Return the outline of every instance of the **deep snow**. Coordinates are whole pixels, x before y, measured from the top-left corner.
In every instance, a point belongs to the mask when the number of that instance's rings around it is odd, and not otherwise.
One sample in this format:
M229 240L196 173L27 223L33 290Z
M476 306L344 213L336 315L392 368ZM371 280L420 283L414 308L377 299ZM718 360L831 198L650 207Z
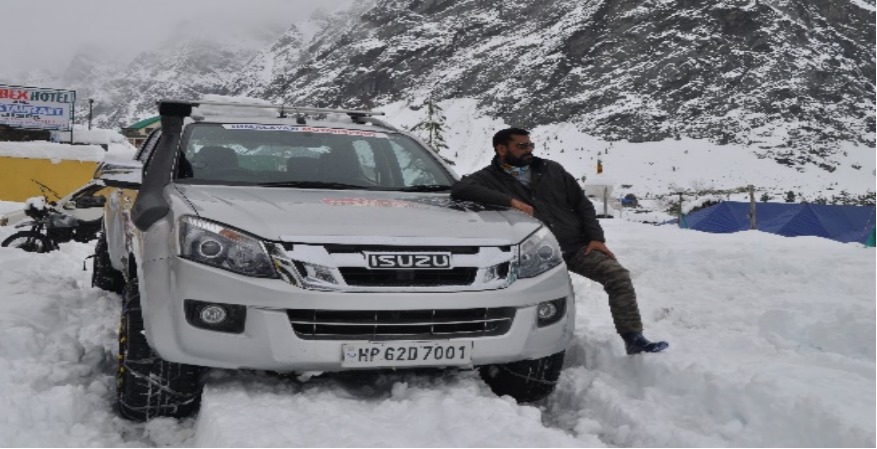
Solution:
M560 161L576 176L586 176L589 184L613 180L615 196L633 192L654 210L641 214L625 211L622 219L603 220L610 247L632 272L647 333L652 339L667 339L672 345L665 353L627 357L611 323L605 294L599 285L574 275L577 298L577 331L556 393L539 404L521 406L492 394L474 371L444 372L407 371L300 378L257 372L212 371L209 375L199 415L187 420L159 419L135 425L116 417L112 410L119 297L90 287L90 244L65 243L59 252L41 255L0 247L0 399L0 446L597 446L875 446L875 249L813 237L787 238L755 231L719 235L632 222L666 220L667 195L677 190L729 190L749 183L774 196L793 189L809 199L843 189L859 194L874 191L875 150L851 146L838 172L831 174L812 167L800 172L756 157L746 149L689 140L640 144L610 143L582 134L567 123L532 130L538 154ZM490 161L490 134L507 125L484 116L470 99L442 102L447 118L449 150L442 155L455 160L458 173L469 173ZM411 127L424 113L396 103L383 108L391 123ZM0 215L24 205L0 201ZM596 158L603 160L606 173L595 175ZM692 194L685 199L691 205L706 198ZM0 240L15 230L0 227ZM746 199L744 194L725 194L722 198Z
M611 323L606 298L599 285L578 276L573 280L577 295L577 331L556 393L542 403L522 406L492 394L475 372L408 372L318 376L307 380L256 372L214 371L209 375L200 414L188 420L159 419L135 425L114 416L112 405L119 296L90 287L90 262L83 271L83 259L93 251L91 245L71 242L52 254L32 254L0 247L0 398L0 446L561 446L875 446L875 249L813 237L787 238L755 231L721 235L614 220L603 220L610 246L633 274L648 337L667 339L672 347L662 354L626 356ZM22 204L0 202L0 214ZM12 231L0 227L0 239Z

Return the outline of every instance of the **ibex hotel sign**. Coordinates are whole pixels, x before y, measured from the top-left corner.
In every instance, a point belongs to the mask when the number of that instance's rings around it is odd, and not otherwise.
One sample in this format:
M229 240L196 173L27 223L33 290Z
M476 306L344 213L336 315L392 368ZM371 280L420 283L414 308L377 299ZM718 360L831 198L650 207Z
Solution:
M11 127L45 129L66 131L72 129L73 112L76 95L75 91L4 85L0 83L0 125L6 125Z

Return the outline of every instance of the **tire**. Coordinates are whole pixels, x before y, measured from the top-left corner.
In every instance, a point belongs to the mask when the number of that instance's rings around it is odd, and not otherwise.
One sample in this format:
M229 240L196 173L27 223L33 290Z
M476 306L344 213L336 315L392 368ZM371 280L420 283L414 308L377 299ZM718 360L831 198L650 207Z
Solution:
M482 366L479 370L481 376L495 394L500 396L508 395L514 398L518 403L526 403L536 401L545 398L554 391L563 365L565 350L549 356L533 360L527 360L495 365Z
M44 253L50 252L53 248L51 240L41 233L34 231L20 231L10 236L1 243L0 246L7 247L19 248L27 252Z
M95 251L93 259L92 286L111 292L122 294L125 285L124 275L112 267L108 252L108 247L105 235L101 233L95 246Z
M123 418L141 423L157 417L169 417L180 418L189 416L198 410L203 386L200 380L201 368L195 366L169 362L162 359L149 347L144 332L137 279L133 278L125 287L119 334L119 362L117 374L117 410Z

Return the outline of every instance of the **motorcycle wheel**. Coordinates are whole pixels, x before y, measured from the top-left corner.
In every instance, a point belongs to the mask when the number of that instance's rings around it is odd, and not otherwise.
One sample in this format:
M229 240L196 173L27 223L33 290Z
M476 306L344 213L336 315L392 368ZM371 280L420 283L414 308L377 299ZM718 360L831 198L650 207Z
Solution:
M39 232L33 231L20 231L10 236L1 243L0 246L18 248L27 252L44 253L50 252L53 248L52 241Z

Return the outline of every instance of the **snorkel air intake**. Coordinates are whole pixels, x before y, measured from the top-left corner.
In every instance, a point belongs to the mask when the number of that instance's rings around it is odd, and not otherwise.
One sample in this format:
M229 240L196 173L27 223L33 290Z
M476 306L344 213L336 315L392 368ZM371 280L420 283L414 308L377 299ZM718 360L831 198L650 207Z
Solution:
M163 189L171 182L172 174L180 141L184 119L191 115L193 104L187 102L161 101L158 106L161 119L162 132L149 165L148 172L144 166L143 180L131 213L132 220L137 229L144 231L168 213L170 206L163 196Z

